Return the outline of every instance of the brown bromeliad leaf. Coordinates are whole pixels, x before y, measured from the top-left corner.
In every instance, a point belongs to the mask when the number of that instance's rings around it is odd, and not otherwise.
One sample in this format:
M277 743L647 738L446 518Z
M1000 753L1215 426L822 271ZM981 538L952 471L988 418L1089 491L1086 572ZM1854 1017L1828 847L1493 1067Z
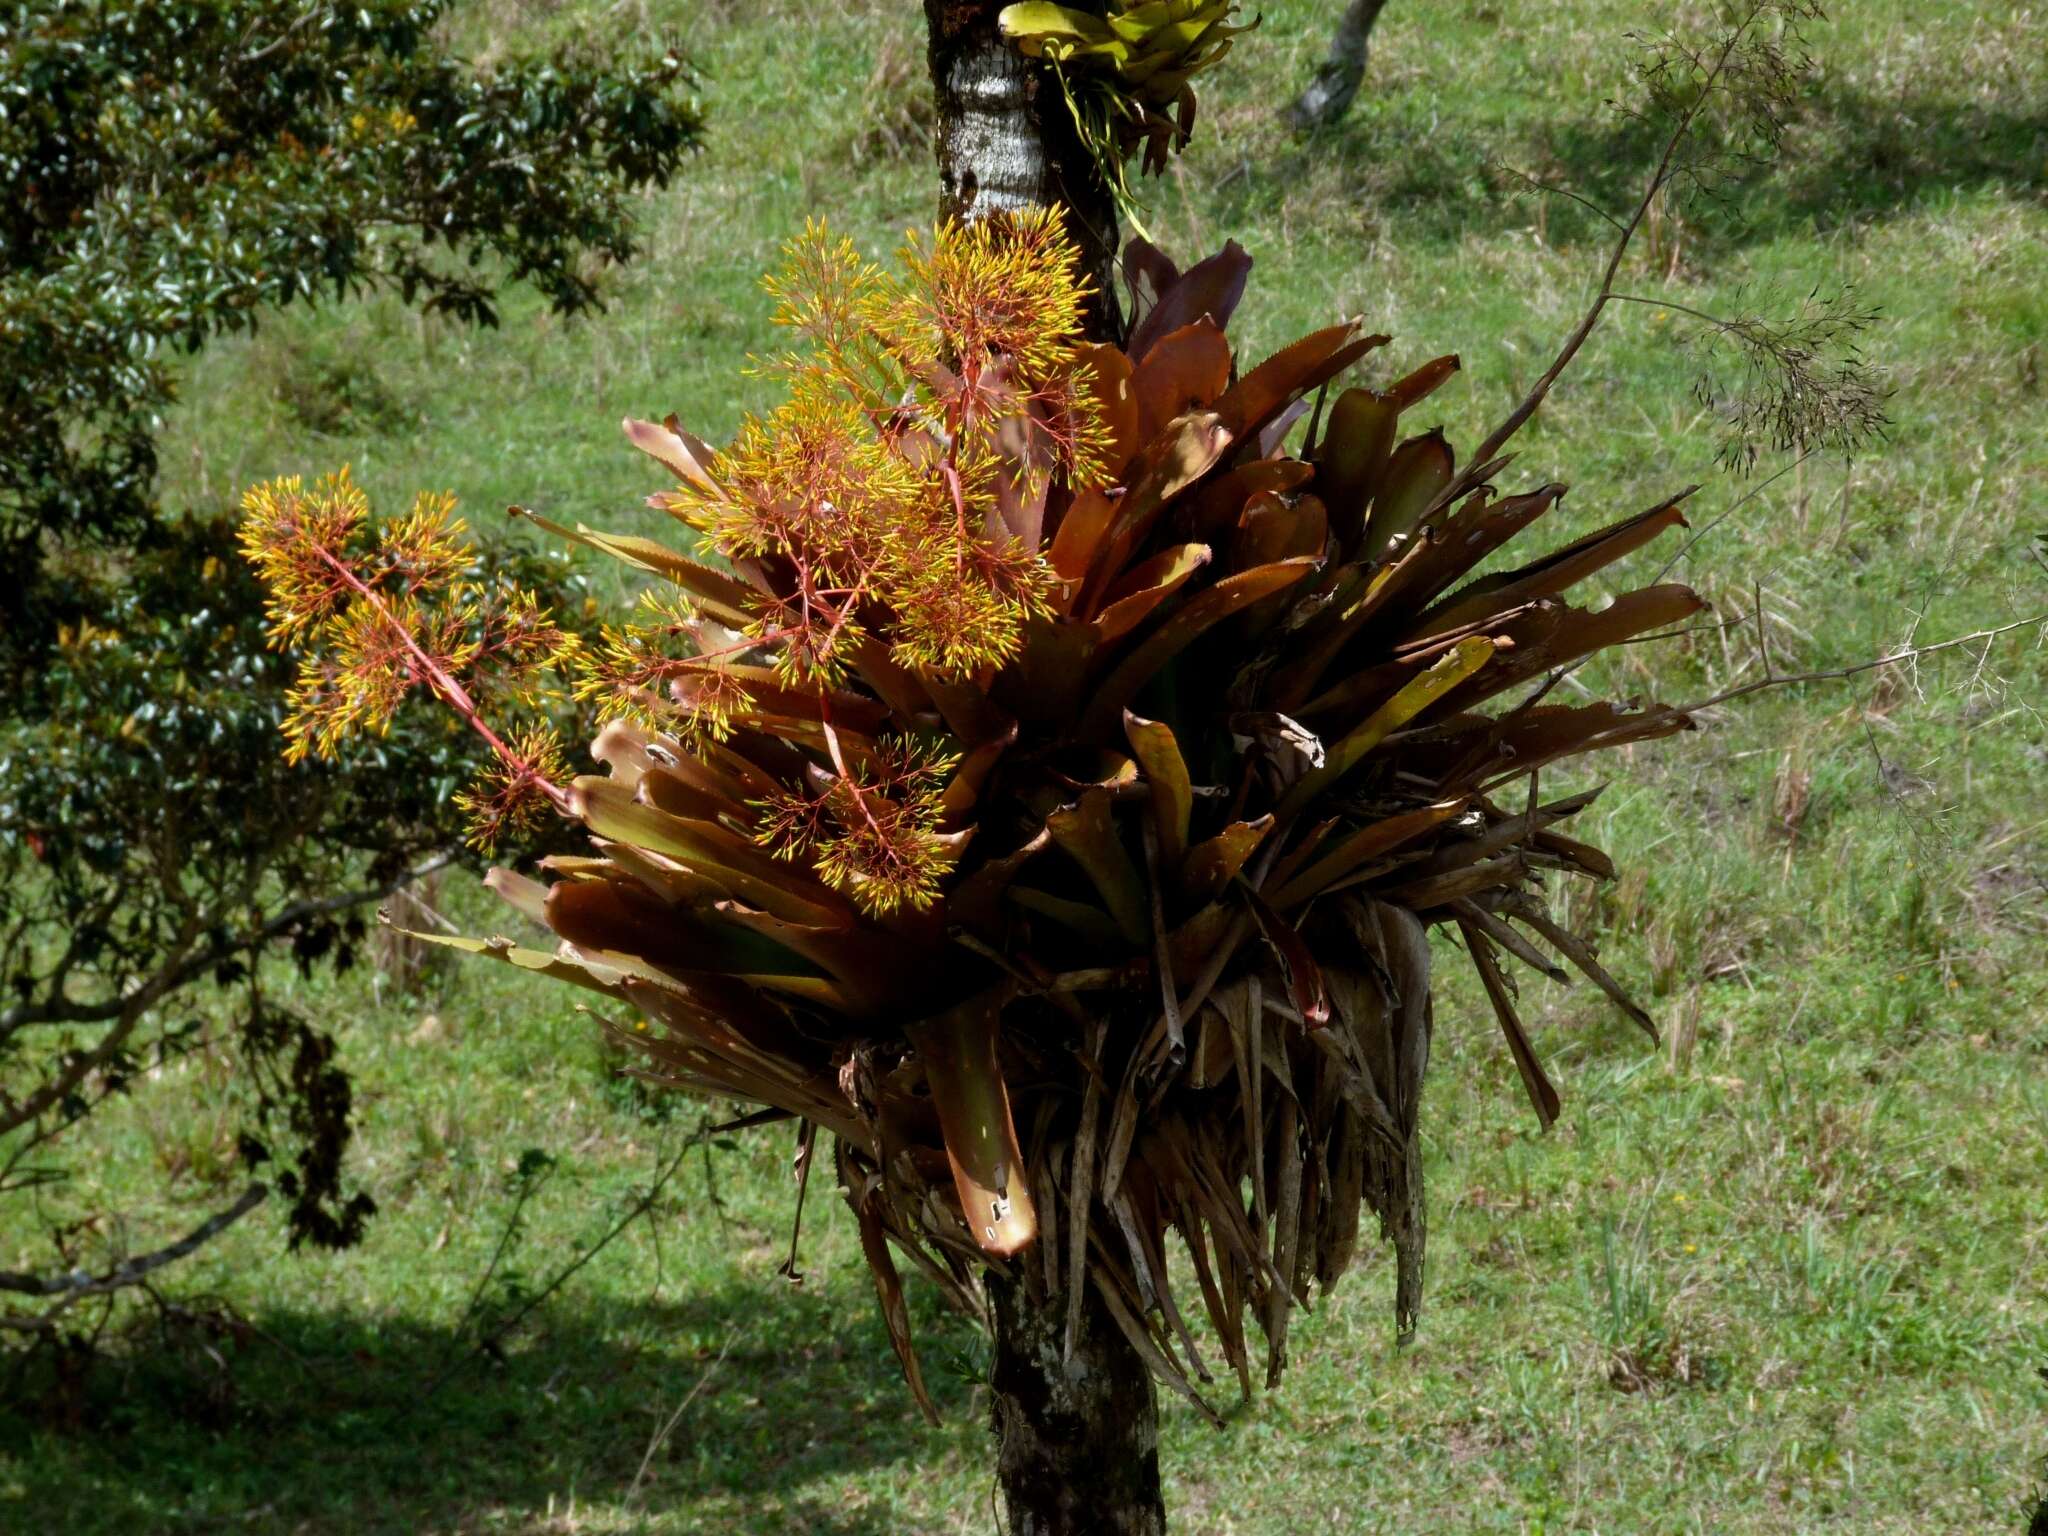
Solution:
M920 1052L943 1133L963 1217L976 1242L989 1253L1003 1258L1018 1252L1037 1234L1036 1218L999 1055L1000 1018L1006 991L981 994L908 1027Z
M1148 811L1158 842L1159 863L1169 875L1178 875L1186 854L1193 807L1192 782L1172 729L1161 722L1146 720L1126 710L1124 714L1125 733L1151 792Z
M1225 577L1180 606L1171 616L1126 656L1096 690L1078 732L1087 741L1107 735L1138 691L1171 659L1209 629L1257 601L1294 584L1310 574L1317 562L1310 557L1279 561Z
M1096 647L1106 647L1123 638L1210 562L1212 555L1207 544L1172 545L1128 570L1104 595L1103 608L1093 619Z
M1232 353L1219 325L1206 315L1162 337L1136 365L1130 385L1138 407L1138 444L1151 444L1173 420L1193 410L1209 408L1229 385Z
M1145 907L1144 883L1118 835L1107 790L1098 788L1085 792L1075 804L1055 812L1045 820L1054 842L1074 859L1091 881L1126 941L1142 946L1151 930Z
M1183 867L1182 885L1188 901L1199 904L1220 895L1273 828L1275 819L1269 815L1253 821L1233 823L1215 835L1197 844L1189 851Z

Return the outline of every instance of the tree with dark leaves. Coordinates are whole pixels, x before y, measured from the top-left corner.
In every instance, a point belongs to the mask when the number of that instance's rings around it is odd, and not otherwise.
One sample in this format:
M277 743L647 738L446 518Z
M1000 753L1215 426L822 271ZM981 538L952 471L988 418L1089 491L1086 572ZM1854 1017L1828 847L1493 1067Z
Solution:
M699 142L702 124L688 61L660 42L617 55L578 47L477 68L449 50L449 0L5 0L0 9L0 608L0 1200L63 1176L52 1145L140 1073L204 1042L231 1048L243 1069L251 1118L241 1151L287 1199L292 1242L347 1246L373 1207L343 1180L350 1086L331 1031L282 1008L261 986L266 956L331 967L353 960L371 903L456 853L463 822L449 800L471 754L455 730L405 724L350 766L288 774L273 750L291 673L265 646L260 597L218 508L163 508L156 493L157 434L185 358L281 309L389 291L423 312L494 326L503 285L529 286L570 317L601 307L600 269L636 256L634 195L667 183ZM508 566L573 612L567 561L486 553L470 575ZM21 1294L105 1295L136 1268L114 1253L89 1288L0 1285Z

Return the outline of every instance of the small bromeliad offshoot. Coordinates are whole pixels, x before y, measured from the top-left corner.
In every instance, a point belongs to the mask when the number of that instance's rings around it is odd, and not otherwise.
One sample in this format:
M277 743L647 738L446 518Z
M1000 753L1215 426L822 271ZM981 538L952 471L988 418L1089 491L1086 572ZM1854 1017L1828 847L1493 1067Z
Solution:
M1583 609L1563 594L1682 522L1679 495L1520 565L1471 576L1559 502L1562 484L1497 494L1504 456L1461 465L1441 432L1403 427L1459 365L1436 357L1378 387L1329 388L1389 338L1338 323L1242 368L1224 334L1252 264L1234 244L1184 272L1142 239L1125 252L1133 321L1123 347L1081 339L1086 290L1054 216L1028 213L914 237L891 273L813 228L772 285L800 348L776 360L788 398L716 452L671 421L626 429L676 480L654 497L723 568L643 538L554 529L645 574L654 591L641 615L579 648L518 594L458 585L460 529L437 497L379 533L346 478L252 490L244 545L271 588L276 639L305 649L293 749L331 753L351 728L379 729L411 688L429 690L482 731L496 765L473 799L480 832L551 808L588 828L590 853L546 860L546 882L498 870L492 887L558 942L444 941L600 993L641 1017L609 1024L661 1083L799 1121L805 1157L823 1129L910 1386L928 1410L894 1253L980 1315L979 1273L1064 1319L1065 1350L1098 1321L1205 1412L1211 1372L1186 1321L1198 1303L1242 1392L1281 1376L1292 1309L1344 1275L1368 1207L1398 1250L1398 1326L1414 1326L1425 1242L1418 1130L1432 1028L1428 926L1457 928L1538 1115L1549 1123L1559 1100L1520 1022L1504 956L1555 977L1569 961L1648 1027L1582 939L1550 915L1552 881L1613 875L1607 857L1559 829L1591 796L1541 802L1538 771L1559 760L1689 729L1682 710L1548 698L1557 668L1683 620L1703 605L1688 587L1661 584ZM560 744L517 723L541 688L593 698L610 718L590 749L601 772L571 776Z

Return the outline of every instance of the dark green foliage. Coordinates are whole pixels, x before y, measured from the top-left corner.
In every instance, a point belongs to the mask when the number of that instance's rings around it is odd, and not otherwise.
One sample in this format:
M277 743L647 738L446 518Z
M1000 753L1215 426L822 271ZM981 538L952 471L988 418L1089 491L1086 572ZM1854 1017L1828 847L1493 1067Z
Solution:
M418 311L493 326L502 285L529 284L564 316L600 308L599 272L636 254L633 194L669 182L702 131L689 64L659 41L613 55L574 46L473 67L447 45L448 0L376 0L345 6L274 0L0 0L0 553L0 1191L56 1178L46 1145L147 1068L189 1049L225 1050L236 1064L249 1115L241 1150L289 1200L293 1241L347 1245L372 1207L343 1178L351 1097L329 1022L295 1016L264 995L262 957L285 949L300 969L352 963L377 895L462 838L449 798L469 774L469 746L439 720L406 724L345 769L284 770L275 747L292 668L264 647L260 595L234 552L223 508L163 508L156 497L157 434L186 360L214 337L251 330L266 311L389 290ZM390 401L352 387L353 367L318 378L298 407L308 420L390 412ZM572 615L581 604L564 562L503 557Z
M296 1L16 0L0 16L0 400L0 550L23 585L6 606L17 618L45 538L134 541L152 525L155 418L176 392L176 359L219 334L247 329L266 308L390 287L421 309L492 325L500 282L531 282L565 315L597 307L592 261L625 261L635 252L629 193L668 180L701 131L687 63L672 49L626 66L573 52L476 71L435 42L446 0L388 0L308 8Z
M254 990L241 1032L243 1058L256 1085L255 1128L244 1132L237 1147L243 1163L252 1168L278 1161L263 1133L281 1121L297 1146L296 1156L278 1170L277 1184L291 1204L287 1218L292 1248L308 1240L320 1247L342 1250L360 1241L364 1224L378 1207L366 1191L344 1191L342 1163L352 1137L353 1086L347 1072L334 1061L338 1048L334 1037L299 1016L264 1003Z
M275 747L292 666L263 643L260 597L224 521L192 521L161 547L122 559L119 578L96 596L97 618L64 628L0 727L0 1071L16 1102L0 1101L0 1129L11 1129L20 1103L120 1033L104 1059L23 1128L39 1142L81 1118L143 1068L207 1041L228 1046L249 1072L252 1130L244 1156L262 1162L271 1154L256 1129L279 1128L299 1152L276 1182L290 1201L293 1238L344 1244L358 1234L366 1205L341 1188L350 1096L329 1035L266 999L259 980L261 954L282 946L299 968L352 965L368 928L363 893L379 891L462 836L448 799L470 773L470 746L459 726L422 714L371 746L382 772L324 764L285 769ZM490 563L554 593L569 613L582 599L565 560L507 552ZM181 1011L175 995L188 981L221 983L227 1020ZM162 1004L131 1022L120 1000L156 988ZM27 1167L0 1157L0 1195Z

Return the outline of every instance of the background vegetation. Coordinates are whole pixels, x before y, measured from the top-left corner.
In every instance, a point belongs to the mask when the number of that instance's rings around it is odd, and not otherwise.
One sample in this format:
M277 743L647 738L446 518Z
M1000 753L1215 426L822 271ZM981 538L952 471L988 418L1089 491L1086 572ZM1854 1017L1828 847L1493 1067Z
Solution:
M666 46L635 39L616 57L579 38L540 39L480 71L445 47L446 0L364 0L308 8L291 0L13 0L0 15L0 510L0 1144L0 1201L63 1176L52 1150L96 1105L199 1039L178 990L203 977L244 994L237 1034L252 1102L243 1161L266 1165L292 1207L290 1240L346 1247L374 1203L342 1176L350 1092L327 1031L262 996L265 957L348 968L372 903L424 866L447 862L464 824L450 798L468 748L447 722L403 725L352 767L294 774L276 751L292 667L265 651L258 587L234 552L232 497L157 495L161 442L184 362L215 337L252 332L266 315L383 291L407 307L470 326L493 325L498 288L524 283L564 317L600 307L593 279L634 254L634 193L669 182L702 126L686 61ZM480 563L528 576L572 612L580 595L565 561L494 549ZM55 1240L66 1269L91 1274L90 1224ZM45 1272L0 1272L0 1293L48 1292ZM11 1306L7 1327L39 1336Z
M1387 1319L1392 1254L1374 1247L1336 1298L1295 1329L1293 1382L1219 1435L1166 1406L1169 1493L1184 1530L1978 1531L2023 1528L2048 1449L2048 980L2037 960L2048 928L2048 663L2025 631L1904 670L1747 699L1704 734L1614 756L1592 831L1627 871L1599 900L1610 962L1665 1023L1671 1049L1655 1055L1587 989L1524 993L1567 1103L1556 1131L1538 1135L1481 1000L1454 992L1439 1006L1430 1292L1417 1345L1397 1353ZM472 967L400 986L366 972L280 991L341 1030L361 1120L353 1170L384 1211L354 1256L284 1255L267 1211L169 1275L176 1304L88 1374L14 1380L0 1403L0 1526L67 1531L955 1532L990 1528L978 1342L921 1297L919 1324L948 1428L923 1431L888 1353L849 1224L831 1209L803 1237L801 1288L780 1280L791 1201L780 1134L690 1155L640 1222L502 1338L497 1323L621 1214L698 1122L696 1106L648 1102L619 1082L575 1004ZM1525 479L1573 466L1559 538L1704 478L1682 576L1734 615L1761 598L1775 666L1820 669L2047 609L2048 23L2031 7L1865 1L1813 35L1826 68L1779 171L1738 192L1712 225L1659 222L1633 289L1723 310L1752 290L1850 282L1884 313L1871 348L1893 366L1893 444L1852 468L1811 461L1760 488L1713 477L1714 435L1653 307L1630 307L1547 407L1524 448ZM757 278L785 234L818 211L873 250L930 213L920 12L903 0L832 13L791 5L573 4L478 12L472 51L585 27L682 28L715 110L704 158L647 212L648 259L611 281L608 316L566 327L536 298L508 294L495 335L420 317L391 300L287 320L203 354L163 439L167 502L222 501L259 476L349 463L385 507L422 485L456 489L479 522L513 499L561 519L631 527L650 479L608 423L669 410L717 440L761 385L740 370L769 334ZM1552 0L1389 9L1365 92L1340 130L1297 142L1274 117L1315 61L1334 6L1279 1L1205 95L1206 129L1154 193L1154 235L1184 253L1239 239L1259 261L1235 332L1253 355L1341 312L1466 361L1462 381L1431 401L1468 440L1517 396L1575 310L1602 227L1566 201L1533 202L1503 164L1589 192L1620 176L1633 135L1600 107L1621 89L1634 4ZM195 1221L235 1185L236 1082L202 1050L102 1113L87 1169L41 1195L47 1214L110 1210L159 1232ZM1625 654L1605 684L1688 698L1758 673L1754 624ZM43 1262L28 1233L4 1232L0 1267Z

